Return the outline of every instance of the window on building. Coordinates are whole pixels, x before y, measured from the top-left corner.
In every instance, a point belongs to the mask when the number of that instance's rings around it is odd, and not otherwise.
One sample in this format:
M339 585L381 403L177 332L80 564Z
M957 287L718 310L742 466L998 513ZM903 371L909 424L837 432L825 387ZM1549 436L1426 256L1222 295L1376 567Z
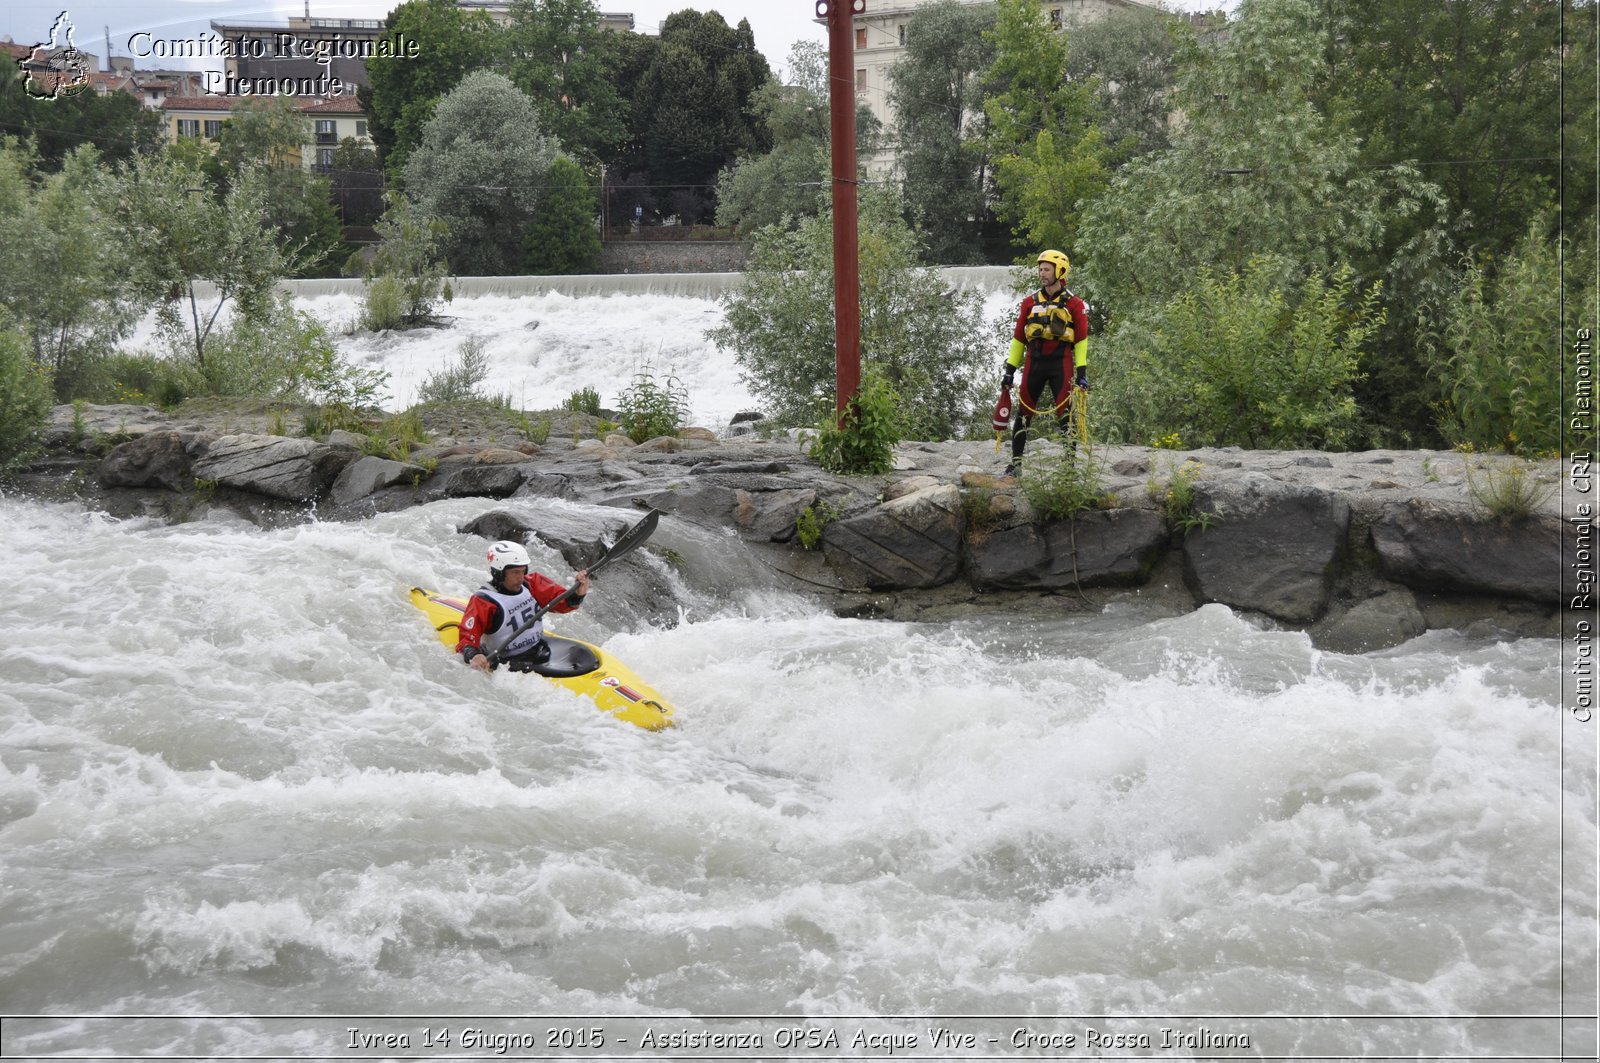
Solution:
M194 119L177 119L178 133L179 137L196 137L200 136L200 120Z
M905 45L906 33L906 27L903 23L898 25L898 44L903 47Z
M859 67L856 71L856 91L863 94L867 88L867 70Z
M218 119L212 119L208 120L204 120L203 126L204 136L211 139L216 139L220 137L222 125L222 120Z
M1062 26L1062 10L1058 7L1050 9L1050 23L1053 29L1059 30Z
M335 149L329 148L318 148L316 155L316 167L320 170L328 170L332 168L334 161Z
M364 138L368 136L367 127L368 123L364 120L357 120L355 124L357 137Z
M336 142L336 121L331 119L317 119L315 123L315 136L317 144L331 144Z
M867 30L864 28L856 28L855 32L856 48L861 49L867 47Z

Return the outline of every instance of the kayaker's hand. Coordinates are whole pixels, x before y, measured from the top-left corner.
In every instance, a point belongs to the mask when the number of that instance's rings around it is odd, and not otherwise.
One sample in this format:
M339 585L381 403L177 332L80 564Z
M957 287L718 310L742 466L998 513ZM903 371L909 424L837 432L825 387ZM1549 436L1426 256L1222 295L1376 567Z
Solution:
M488 672L492 670L489 656L486 654L480 654L473 657L468 666L484 672Z
M581 597L585 596L589 593L590 585L588 570L584 569L576 573L575 582L577 595Z

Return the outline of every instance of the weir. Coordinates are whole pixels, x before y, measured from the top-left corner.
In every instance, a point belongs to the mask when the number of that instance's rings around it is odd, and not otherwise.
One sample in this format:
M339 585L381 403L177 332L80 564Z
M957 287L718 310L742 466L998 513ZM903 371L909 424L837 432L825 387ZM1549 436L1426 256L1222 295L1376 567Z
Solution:
M553 276L472 276L447 278L455 298L487 296L534 296L555 293L577 298L646 294L695 298L716 299L736 287L745 275L739 272L712 273L634 274L600 274ZM950 287L997 291L1010 286L1014 268L1002 266L940 267L939 272ZM285 280L282 285L292 296L310 298L336 294L360 295L365 283L356 277ZM215 298L213 289L195 285L202 298Z

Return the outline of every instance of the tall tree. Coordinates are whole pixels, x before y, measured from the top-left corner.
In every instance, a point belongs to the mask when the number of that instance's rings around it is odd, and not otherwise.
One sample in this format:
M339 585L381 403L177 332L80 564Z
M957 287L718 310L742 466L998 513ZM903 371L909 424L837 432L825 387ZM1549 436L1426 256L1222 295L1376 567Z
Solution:
M524 268L532 274L575 274L592 272L602 248L597 223L597 198L594 184L578 163L568 155L558 155L548 170L544 194L524 234Z
M1035 249L1072 247L1082 204L1100 192L1106 182L1105 149L1094 115L1091 83L1068 77L1068 34L1052 31L1038 0L999 0L994 30L995 60L985 80L997 92L985 101L1000 213Z
M1131 360L1143 349L1138 336L1207 271L1218 277L1251 275L1251 285L1261 292L1302 290L1312 274L1330 278L1348 266L1359 287L1381 282L1386 306L1381 335L1365 344L1374 356L1362 364L1356 397L1377 428L1364 442L1403 446L1439 442L1429 429L1431 408L1443 397L1425 368L1426 346L1403 342L1395 321L1416 321L1416 292L1425 287L1449 287L1448 207L1439 189L1411 166L1366 166L1358 134L1318 107L1316 96L1331 29L1313 0L1245 0L1225 42L1188 48L1175 102L1184 117L1169 149L1137 157L1116 172L1108 189L1086 212L1081 224L1079 288L1113 315L1101 352L1115 357L1119 334Z
M771 135L772 147L768 153L743 156L719 175L717 186L717 222L721 225L735 225L743 235L787 217L797 220L826 208L828 186L830 131L826 51L820 43L804 41L793 44L788 57L789 83L768 82L755 92L751 107ZM881 139L881 124L866 105L857 105L857 158L863 160L878 150Z
M424 218L442 220L447 227L446 255L455 273L481 275L520 273L523 233L539 203L548 171L559 147L541 133L532 101L503 75L481 71L469 75L440 102L424 128L422 140L408 160L403 176L405 192Z
M1244 0L1226 43L1189 49L1175 102L1185 117L1170 149L1140 157L1120 170L1081 221L1082 283L1100 302L1112 308L1139 300L1168 298L1185 289L1201 267L1240 272L1252 258L1270 253L1297 275L1362 261L1383 244L1385 234L1398 220L1420 214L1424 225L1439 225L1439 192L1409 167L1376 169L1363 165L1358 141L1317 107L1313 95L1328 32L1311 0Z
M368 83L357 95L369 119L369 130L387 172L393 177L402 171L438 101L470 71L505 66L506 46L505 35L485 11L466 12L452 0L406 0L387 15L383 39L390 51L367 60Z
M709 218L713 210L712 189L719 171L741 155L770 149L768 133L753 111L752 98L757 89L772 78L768 64L756 47L748 20L730 28L719 13L687 10L673 13L662 23L659 46L639 85L635 106L641 110L643 147L646 165L657 187L657 204L678 214L687 222Z
M1066 72L1072 82L1092 84L1099 121L1113 164L1165 147L1170 143L1169 123L1172 112L1172 96L1178 73L1177 60L1180 40L1188 39L1190 30L1175 16L1142 8L1115 9L1093 22L1071 26Z
M132 329L143 309L130 283L123 254L110 218L112 178L92 147L79 147L68 154L55 174L37 175L37 154L8 137L0 145L0 312L28 338L33 362L46 371L60 401L72 396L94 360L110 352Z
M1563 11L1569 4L1507 0L1322 0L1330 29L1329 61L1320 101L1328 112L1345 116L1362 136L1362 163L1374 165L1408 162L1418 166L1444 191L1452 214L1466 222L1466 246L1496 253L1508 250L1523 236L1528 219L1540 213L1557 185L1561 143L1560 107Z
M328 177L311 173L302 166L302 154L311 138L311 121L299 108L294 97L276 96L241 99L234 107L221 132L215 159L223 187L231 184L248 170L259 168L270 173L271 180L265 183L265 210L285 246L294 249L297 276L336 276L340 265L335 256L343 237Z
M889 102L894 113L905 204L923 228L930 263L959 264L981 261L974 235L977 221L984 216L987 169L984 134L982 75L995 60L990 32L996 14L993 5L965 5L953 0L938 0L919 8L906 26L905 51L890 72Z
M596 47L621 102L625 129L625 138L600 159L619 178L630 173L644 174L647 170L644 147L646 100L640 89L659 49L659 37L635 33L612 33L602 34Z
M196 364L203 369L221 310L232 301L245 318L258 319L274 310L273 292L279 279L294 272L293 253L282 247L265 212L268 179L260 167L247 167L220 198L210 193L199 164L179 153L164 152L137 159L120 188L121 201L115 213L119 239L128 250L130 273L147 297L159 301L157 318L177 348L193 355Z
M158 149L161 143L161 115L143 106L138 97L120 92L103 95L91 90L57 98L41 99L28 95L21 78L11 76L19 71L7 61L8 70L0 76L0 128L5 134L34 138L38 145L40 163L46 170L58 169L72 149L91 144L105 160L115 162Z
M542 130L558 139L565 150L587 161L608 157L627 138L628 128L621 100L606 64L607 52L601 45L600 15L592 0L512 0L507 31L511 79L533 100Z

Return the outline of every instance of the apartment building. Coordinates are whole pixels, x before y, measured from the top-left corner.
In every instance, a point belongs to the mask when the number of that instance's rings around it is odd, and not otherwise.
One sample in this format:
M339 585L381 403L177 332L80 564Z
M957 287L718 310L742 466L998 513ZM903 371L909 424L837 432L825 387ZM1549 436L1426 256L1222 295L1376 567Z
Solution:
M323 171L331 167L335 151L347 137L365 146L371 146L367 117L353 95L328 98L306 98L297 100L297 109L306 117L306 140L292 161L308 169ZM170 142L191 138L210 142L212 147L220 137L223 124L241 98L216 95L200 95L183 97L168 97L162 104L165 134Z

